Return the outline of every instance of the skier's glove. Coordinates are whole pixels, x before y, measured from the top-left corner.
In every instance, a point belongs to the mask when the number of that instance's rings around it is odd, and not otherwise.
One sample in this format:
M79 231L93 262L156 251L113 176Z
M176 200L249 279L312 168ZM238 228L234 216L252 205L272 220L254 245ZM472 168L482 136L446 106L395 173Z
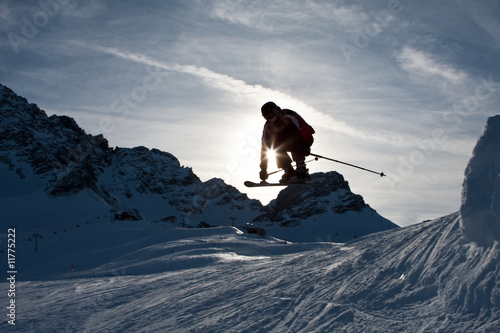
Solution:
M267 170L261 169L261 171L259 173L260 178L263 182L264 181L268 178Z

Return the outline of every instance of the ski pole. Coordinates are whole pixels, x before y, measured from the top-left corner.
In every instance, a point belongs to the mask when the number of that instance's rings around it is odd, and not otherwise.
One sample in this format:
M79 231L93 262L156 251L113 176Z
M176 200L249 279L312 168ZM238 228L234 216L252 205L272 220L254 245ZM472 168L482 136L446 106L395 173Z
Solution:
M311 153L310 154L311 156L315 156L315 157L324 159L342 164L346 165L363 170L369 172L380 175L382 177L387 176L382 172L378 172L371 170L358 166L348 163L333 159L329 158L319 155Z

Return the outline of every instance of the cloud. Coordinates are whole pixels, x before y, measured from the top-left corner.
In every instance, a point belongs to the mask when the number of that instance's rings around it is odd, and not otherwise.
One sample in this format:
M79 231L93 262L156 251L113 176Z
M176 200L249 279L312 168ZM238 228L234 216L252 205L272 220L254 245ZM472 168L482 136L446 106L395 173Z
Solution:
M250 85L243 81L234 78L227 75L218 73L204 67L200 67L192 65L182 65L175 63L169 63L163 62L142 54L96 45L76 41L75 44L124 59L169 71L175 71L193 75L199 78L206 84L213 88L226 91L246 97L246 99L253 102L257 101L265 101L272 100L279 104L285 105L293 105L308 113L319 120L316 122L322 127L356 136L366 136L364 132L350 126L344 122L337 120L330 116L320 112L309 106L305 103L281 92L266 88L260 85Z
M305 3L302 1L288 1L285 7L282 1L230 1L220 0L215 2L209 13L214 18L223 20L235 24L246 26L252 29L263 31L287 31L300 29L305 25L310 25L311 18L315 18L315 23L319 19L325 24L335 23L345 28L351 28L358 27L368 20L369 16L362 11L362 6L357 5L341 6L331 3L318 3L314 1L309 1Z
M434 84L439 86L443 84L451 84L458 86L464 83L468 80L468 75L463 71L445 63L441 62L432 55L426 52L420 51L406 45L396 56L396 59L399 63L401 68L410 74L410 77L416 81L425 84Z
M498 83L498 57L499 43L498 6L489 2L445 1L422 7L414 1L401 1L401 14L390 16L384 11L391 1L262 0L206 1L148 1L148 5L132 1L34 1L0 0L0 31L22 34L23 16L31 20L40 7L39 3L68 3L16 56L7 38L0 39L2 82L53 113L73 115L82 127L91 132L104 131L103 118L116 126L104 133L112 145L143 145L171 152L205 180L221 172L229 173L230 184L242 184L242 178L257 177L259 142L263 121L259 114L259 106L271 99L283 107L297 110L316 130L314 152L384 172L395 178L403 171L412 173L397 184L397 192L388 194L379 178L346 167L340 170L356 189L375 207L391 212L433 210L431 200L423 196L453 181L459 192L463 170L484 122L484 115L498 111L498 89L477 105L474 98L477 91L484 96L491 90L479 87L482 78ZM344 42L354 45L355 37L364 32L371 37L348 64L339 45ZM458 191L438 192L439 202L447 214L450 206L444 198ZM318 161L312 171L333 170L337 166ZM397 219L416 222L417 216L401 217ZM243 171L233 171L235 159ZM161 76L156 86L151 73ZM467 113L456 105L475 109Z
M421 138L399 133L393 130L388 132L378 131L371 131L354 127L347 123L315 109L306 103L287 94L258 85L250 85L243 81L224 74L217 73L207 68L190 65L182 65L175 63L167 63L142 54L81 42L74 42L75 44L124 59L169 71L173 71L192 75L199 78L203 83L212 88L231 93L239 102L251 105L271 100L282 106L298 110L316 129L324 129L351 136L363 140L385 144L395 147L415 147ZM452 152L462 154L463 152L461 139L460 143L447 141L437 146L435 150ZM438 64L434 70L446 75L446 68ZM422 64L429 64L428 58L423 57ZM415 57L418 64L419 58Z
M9 8L7 3L2 2L1 4L0 2L0 19L5 20L3 21L8 21L10 18L10 8Z

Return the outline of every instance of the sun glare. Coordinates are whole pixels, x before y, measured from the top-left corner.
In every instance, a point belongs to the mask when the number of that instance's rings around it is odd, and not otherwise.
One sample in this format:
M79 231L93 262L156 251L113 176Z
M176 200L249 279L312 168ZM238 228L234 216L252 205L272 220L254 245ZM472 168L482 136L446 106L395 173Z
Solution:
M271 149L269 149L266 154L269 161L274 161L276 157L276 153L275 150Z

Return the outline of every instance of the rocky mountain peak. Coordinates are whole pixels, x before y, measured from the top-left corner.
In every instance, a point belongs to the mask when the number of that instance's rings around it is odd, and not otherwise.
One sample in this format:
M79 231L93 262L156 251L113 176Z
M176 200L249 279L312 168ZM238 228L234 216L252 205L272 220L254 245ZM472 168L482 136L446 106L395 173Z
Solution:
M304 233L301 237L310 239L311 241L328 239L338 241L344 241L374 232L394 228L398 226L382 217L365 202L361 196L352 192L347 181L337 171L312 174L310 183L306 184L288 186L279 193L278 197L265 207L265 213L257 217L254 221L258 224L277 227L298 227L303 229Z
M279 212L294 207L305 212L312 212L318 202L329 203L325 209L329 209L335 213L343 213L349 211L361 211L366 205L362 197L351 192L349 185L342 175L337 172L334 171L325 173L313 173L311 182L307 185L289 186L280 193L273 204L274 211Z
M361 196L356 194L352 193L347 182L342 175L337 172L333 171L325 173L315 173L311 175L311 179L310 184L289 186L279 193L278 198L271 202L267 210L267 214L263 218L267 218L274 221L283 219L285 216L299 219L308 216L313 216L319 214L324 214L330 212L336 214L342 214L350 211L359 212L368 207Z
M127 212L137 218L160 219L170 216L187 219L201 220L209 218L198 216L209 210L219 210L231 216L235 215L234 211L251 219L262 210L262 205L256 200L252 200L221 180L213 180L203 183L193 172L191 168L181 166L177 158L171 154L160 150L143 147L127 148L110 148L106 139L101 135L88 135L72 117L53 115L49 117L36 104L29 104L26 99L15 94L11 89L0 84L0 163L7 165L7 173L0 174L1 178L13 183L21 181L36 184L28 186L30 192L41 191L54 199L79 195L87 191L95 199L119 212Z

